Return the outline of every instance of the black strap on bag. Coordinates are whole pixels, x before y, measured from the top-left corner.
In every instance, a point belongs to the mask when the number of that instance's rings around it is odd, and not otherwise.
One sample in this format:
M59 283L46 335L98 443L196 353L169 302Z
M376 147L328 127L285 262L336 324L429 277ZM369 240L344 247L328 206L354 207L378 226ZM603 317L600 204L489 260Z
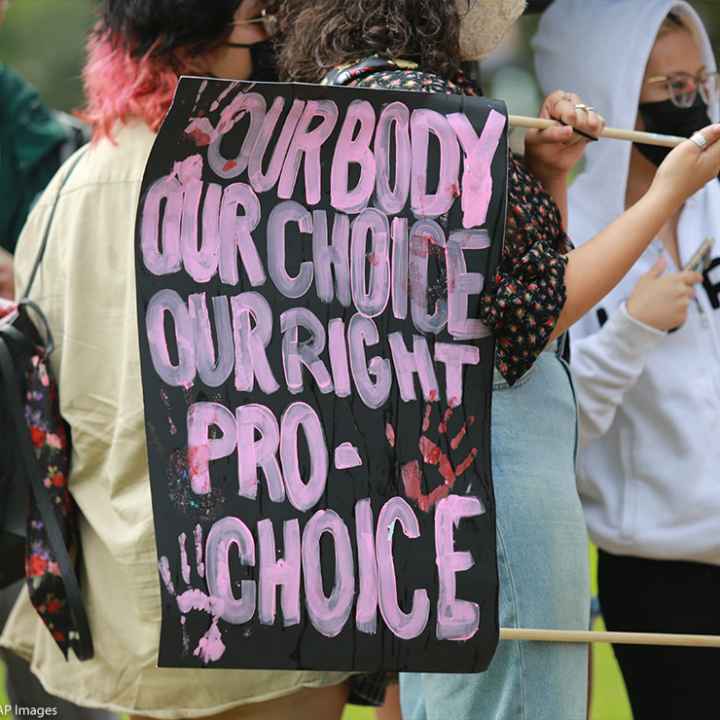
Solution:
M0 369L3 375L5 398L9 405L8 409L15 429L21 475L33 494L46 529L50 547L59 566L74 627L73 647L80 661L93 658L93 648L89 625L73 563L69 555L56 514L44 485L35 453L26 425L21 397L15 378L15 368L12 356L5 340L0 339Z
M52 206L41 244L32 269L31 274L26 287L21 296L20 303L26 302L32 289L38 271L46 250L50 231L58 205L61 193L76 167L87 151L88 149L84 148L77 153L59 187ZM44 317L43 321L47 327Z
M10 426L15 435L13 439L17 470L16 477L33 496L47 533L48 542L60 570L73 627L69 634L69 639L77 657L81 660L91 659L94 653L89 624L73 562L70 557L56 513L44 483L41 470L29 432L18 379L23 369L17 367L16 357L30 357L35 351L32 340L12 325L6 325L0 333L0 370L6 409L10 418ZM27 286L18 305L28 307L42 321L45 338L45 357L49 356L55 347L46 318L38 306L28 299L47 247L50 231L58 204L61 192L75 168L84 155L84 151L77 154L60 185L52 206L48 220Z

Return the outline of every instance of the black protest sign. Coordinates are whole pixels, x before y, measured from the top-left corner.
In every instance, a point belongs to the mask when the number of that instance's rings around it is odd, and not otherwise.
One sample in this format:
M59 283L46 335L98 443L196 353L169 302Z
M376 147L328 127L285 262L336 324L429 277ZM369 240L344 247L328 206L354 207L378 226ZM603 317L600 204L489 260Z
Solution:
M160 665L284 669L478 671L488 666L498 637L496 547L489 436L494 340L478 319L481 289L497 267L504 232L507 167L506 113L502 104L482 99L290 84L256 84L184 78L152 151L144 178L136 230L138 314L149 462L163 600Z

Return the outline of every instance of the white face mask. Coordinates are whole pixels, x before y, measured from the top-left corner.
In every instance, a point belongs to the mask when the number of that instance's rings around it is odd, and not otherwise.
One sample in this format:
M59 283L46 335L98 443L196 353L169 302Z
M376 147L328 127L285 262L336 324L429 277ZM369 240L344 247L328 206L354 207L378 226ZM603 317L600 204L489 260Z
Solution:
M461 23L460 30L460 50L462 59L470 61L482 59L498 46L505 37L512 26L522 14L526 7L526 0L455 0L460 14Z

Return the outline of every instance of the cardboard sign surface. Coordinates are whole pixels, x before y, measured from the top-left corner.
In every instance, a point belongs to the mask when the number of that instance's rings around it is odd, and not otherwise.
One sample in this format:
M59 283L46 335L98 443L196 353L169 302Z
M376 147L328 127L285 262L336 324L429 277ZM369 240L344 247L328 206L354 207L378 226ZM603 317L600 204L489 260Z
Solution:
M507 172L506 112L502 104L482 99L290 84L260 84L184 78L152 151L144 179L136 231L136 269L139 327L149 462L163 600L160 666L197 667L471 672L485 669L495 650L498 632L496 548L489 436L494 341L478 318L481 289L497 268L504 233Z

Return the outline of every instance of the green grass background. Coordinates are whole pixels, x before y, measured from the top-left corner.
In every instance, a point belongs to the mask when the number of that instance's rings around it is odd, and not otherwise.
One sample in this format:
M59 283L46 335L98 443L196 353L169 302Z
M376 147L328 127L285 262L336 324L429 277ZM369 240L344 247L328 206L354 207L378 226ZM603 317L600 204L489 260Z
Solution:
M594 670L593 675L593 687L592 720L632 720L631 714L622 680L610 646L596 643L593 647ZM343 720L375 720L374 711L365 709L351 707L344 713ZM596 578L596 551L591 547L590 556L592 574L593 592L597 593ZM7 702L4 691L4 670L0 662L0 706ZM603 630L602 626L599 622L595 630Z

